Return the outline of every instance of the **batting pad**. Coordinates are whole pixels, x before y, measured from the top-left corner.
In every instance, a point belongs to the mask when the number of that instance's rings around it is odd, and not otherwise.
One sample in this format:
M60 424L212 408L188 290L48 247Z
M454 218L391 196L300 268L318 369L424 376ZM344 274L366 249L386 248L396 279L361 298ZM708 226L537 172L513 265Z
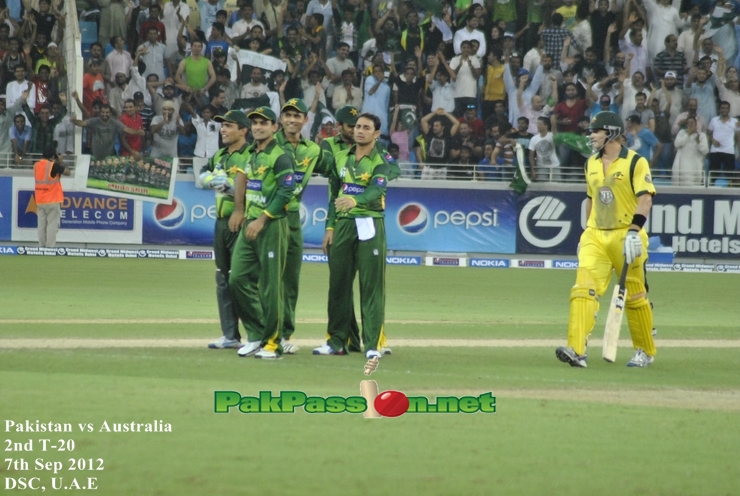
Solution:
M570 297L570 309L568 331L568 346L572 347L578 355L584 355L586 352L586 339L588 334L590 334L594 326L599 307L598 299L596 297L596 291L595 282L589 270L579 268L577 271L576 283L571 290Z
M625 306L625 311L629 326L631 336L634 347L643 349L648 356L655 356L657 353L652 335L653 319L652 311L648 299L646 298L645 287L641 280L633 278L627 278L626 285L628 296Z

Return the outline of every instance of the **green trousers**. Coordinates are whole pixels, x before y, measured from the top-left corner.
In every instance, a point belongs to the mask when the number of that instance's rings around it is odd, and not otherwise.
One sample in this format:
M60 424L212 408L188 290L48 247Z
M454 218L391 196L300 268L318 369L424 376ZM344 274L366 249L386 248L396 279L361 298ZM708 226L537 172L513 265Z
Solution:
M215 223L214 242L214 249L216 268L217 300L222 334L228 339L237 340L241 339L239 331L238 319L232 295L228 282L231 265L231 260L234 247L239 234L231 232L228 226L228 218L218 218Z
M229 282L236 305L237 314L244 326L249 342L261 341L264 349L282 354L280 343L282 337L284 309L284 296L283 279L288 241L288 222L286 218L269 220L256 239L251 241L246 239L246 228L254 220L248 220L240 232L233 252Z
M295 314L299 291L300 270L302 266L303 244L303 237L299 211L289 211L287 216L289 227L289 238L284 279L285 294L283 338L289 340L294 333L296 325ZM347 347L349 351L361 351L360 333L353 307Z
M347 346L353 323L357 326L354 314L353 285L355 276L359 271L359 278L362 324L362 336L366 350L378 350L384 347L386 343L384 332L386 236L383 219L374 219L376 234L371 240L359 241L354 219L341 218L335 223L334 239L329 252L330 279L328 303L328 343L335 351Z

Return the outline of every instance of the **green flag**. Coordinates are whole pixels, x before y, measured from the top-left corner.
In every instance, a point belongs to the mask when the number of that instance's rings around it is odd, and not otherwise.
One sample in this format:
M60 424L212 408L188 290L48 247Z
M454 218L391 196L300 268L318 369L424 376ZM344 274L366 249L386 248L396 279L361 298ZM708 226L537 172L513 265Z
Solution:
M587 158L594 154L594 152L591 148L589 142L590 141L588 137L574 133L565 132L567 133L559 133L553 134L553 142L556 147L563 144L576 151Z
M510 188L518 194L524 193L531 182L526 171L523 147L517 143L514 148L515 149L516 165L514 173L514 178L510 184Z

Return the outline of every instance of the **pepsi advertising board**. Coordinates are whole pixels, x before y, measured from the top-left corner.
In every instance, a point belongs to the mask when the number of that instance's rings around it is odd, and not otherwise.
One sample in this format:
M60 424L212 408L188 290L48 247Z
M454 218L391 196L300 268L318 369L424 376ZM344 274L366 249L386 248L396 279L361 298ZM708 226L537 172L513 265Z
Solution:
M195 187L194 183L187 181L176 181L173 200L171 204L155 204L148 202L143 204L143 216L142 239L145 244L205 245L212 246L214 238L214 229L216 216L215 193L211 190L202 190Z
M516 196L509 191L426 188L396 186L388 189L386 200L385 223L388 250L499 253L515 254L516 228ZM302 199L301 214L305 247L320 247L324 236L327 207L327 186L311 184L305 191Z
M12 228L12 181L13 181L11 177L0 177L0 241L7 241L11 240Z

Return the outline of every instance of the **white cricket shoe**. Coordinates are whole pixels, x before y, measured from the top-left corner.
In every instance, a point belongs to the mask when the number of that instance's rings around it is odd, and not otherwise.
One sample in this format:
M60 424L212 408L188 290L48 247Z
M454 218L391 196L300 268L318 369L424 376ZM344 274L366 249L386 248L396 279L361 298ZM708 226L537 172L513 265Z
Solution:
M320 347L314 349L312 353L314 355L345 355L346 351L343 349L338 351L333 349L328 343Z
M216 340L209 343L208 346L209 349L219 349L240 348L242 345L239 340L229 339L224 336L222 336Z
M627 364L628 367L646 367L653 363L655 357L647 356L643 350L638 348L632 358Z
M369 359L375 358L377 357L378 359L382 358L383 355L384 354L377 350L368 350L366 353L366 358Z
M255 353L254 357L260 359L278 359L283 358L275 352L273 351L269 351L264 349L260 349L257 353Z
M384 355L392 355L392 350L389 348L385 347L381 349L381 351L383 354Z
M300 349L297 345L290 343L290 341L283 339L281 341L281 345L283 349L283 353L286 354L296 354Z
M252 342L248 342L238 350L238 355L242 357L248 357L253 355L259 351L261 347L261 341L256 341Z
M565 363L567 363L574 367L587 368L587 356L585 355L581 356L576 353L573 348L569 347L558 347L556 350L556 355L559 360Z

